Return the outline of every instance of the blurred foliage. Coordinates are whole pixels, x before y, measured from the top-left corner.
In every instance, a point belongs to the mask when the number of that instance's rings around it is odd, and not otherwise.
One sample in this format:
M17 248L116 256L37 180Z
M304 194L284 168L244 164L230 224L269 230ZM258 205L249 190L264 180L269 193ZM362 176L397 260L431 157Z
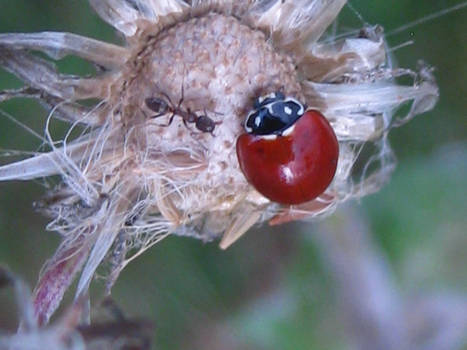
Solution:
M273 228L266 226L252 232L226 252L220 251L215 243L204 245L194 240L171 237L159 244L133 263L123 273L114 290L114 297L128 314L148 317L156 322L156 343L159 349L194 348L214 348L203 343L220 324L230 331L229 336L243 344L244 348L265 349L345 348L345 340L332 288L333 284L321 263L319 253L308 236L312 234L313 224L292 224ZM421 7L419 0L380 1L354 0L352 6L369 24L380 23L386 31L390 48L412 40L414 44L394 51L399 66L414 68L419 58L434 66L441 94L440 101L434 110L393 131L391 141L400 163L390 184L378 193L357 203L368 218L375 237L387 254L400 282L409 289L452 286L467 291L467 277L465 273L467 240L465 233L467 225L466 215L467 93L467 75L466 8L393 35L392 31L414 20L462 2L426 0ZM56 234L45 231L46 220L32 209L32 203L41 197L45 183L37 181L29 183L0 183L0 262L7 264L33 286L41 265L53 252L59 241ZM0 32L68 31L112 42L120 42L114 31L94 14L85 0L64 1L60 0L0 0ZM0 148L37 151L42 143L0 115ZM1 105L2 109L41 134L46 115L35 102L16 100ZM0 328L14 329L16 324L14 304L9 294L0 290ZM90 73L91 67L80 60L67 58L60 63L61 70L84 75ZM361 27L361 21L352 9L346 7L339 20L340 29L353 29ZM0 75L0 89L20 86L19 81L1 70ZM64 127L57 122L56 133L64 132ZM1 157L0 162L9 162L12 158Z

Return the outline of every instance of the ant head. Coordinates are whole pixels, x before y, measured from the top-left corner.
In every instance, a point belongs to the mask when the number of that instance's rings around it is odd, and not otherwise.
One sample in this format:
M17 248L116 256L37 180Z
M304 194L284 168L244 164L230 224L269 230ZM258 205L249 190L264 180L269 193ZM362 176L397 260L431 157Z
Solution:
M196 125L195 123L197 129L203 132L207 132L212 133L216 125L216 123L210 118L205 115L201 115L196 121Z
M145 103L148 108L153 111L157 113L165 113L168 109L168 104L164 99L155 97L150 97L145 99Z

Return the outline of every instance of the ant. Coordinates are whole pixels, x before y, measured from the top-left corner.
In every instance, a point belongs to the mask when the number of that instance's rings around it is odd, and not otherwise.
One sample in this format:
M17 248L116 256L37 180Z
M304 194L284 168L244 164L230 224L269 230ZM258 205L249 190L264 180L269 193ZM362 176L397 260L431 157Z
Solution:
M213 132L216 126L222 122L215 122L205 114L199 116L188 108L186 110L180 107L184 98L182 85L182 96L176 107L166 93L162 93L165 99L157 97L150 97L145 99L145 103L148 108L154 112L159 113L151 117L153 118L157 118L164 115L168 112L172 114L169 119L169 122L165 126L171 125L176 115L181 117L186 127L190 130L188 124L195 124L195 127L202 132L207 132L214 136Z

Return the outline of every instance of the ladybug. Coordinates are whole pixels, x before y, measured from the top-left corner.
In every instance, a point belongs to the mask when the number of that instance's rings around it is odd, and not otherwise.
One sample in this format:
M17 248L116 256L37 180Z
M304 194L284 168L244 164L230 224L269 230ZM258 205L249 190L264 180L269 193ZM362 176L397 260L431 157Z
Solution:
M337 139L333 130L326 118L317 110L306 109L303 105L293 98L287 98L279 92L256 100L254 105L255 109L249 113L245 123L246 132L238 137L236 145L236 149L240 167L248 182L255 187L257 191L272 201L283 204L292 205L301 204L312 200L324 192L331 182L336 172L339 149Z

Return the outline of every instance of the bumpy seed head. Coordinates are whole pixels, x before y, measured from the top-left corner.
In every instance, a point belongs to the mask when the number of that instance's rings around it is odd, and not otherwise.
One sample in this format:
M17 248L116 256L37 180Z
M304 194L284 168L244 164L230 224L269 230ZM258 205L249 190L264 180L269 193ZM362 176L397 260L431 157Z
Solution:
M235 17L214 12L208 12L200 17L189 17L168 28L156 32L152 27L145 28L131 58L127 64L128 75L124 74L113 86L123 89L115 104L122 106L119 117L123 126L122 131L127 134L131 129L135 136L134 143L143 147L137 151L144 156L131 171L139 171L152 180L162 193L158 206L174 206L167 218L176 227L183 225L192 225L200 219L203 223L202 235L209 237L220 234L231 225L233 209L248 206L264 205L267 201L259 196L247 183L239 169L235 148L235 140L243 131L244 119L255 98L263 93L281 90L291 95L303 98L297 72L290 56L275 49L262 31L248 27ZM146 99L165 94L173 101L183 100L179 109L200 113L196 125L198 129L208 131L194 134L191 130L184 126L181 117L166 127L155 124L144 115L143 107ZM210 134L215 122L204 115L203 110L220 111L213 117L217 123L215 136ZM139 143L143 134L145 143ZM149 156L146 150L153 150Z
M0 101L17 96L36 98L52 108L50 116L69 121L72 125L85 124L87 132L75 140L64 139L60 148L46 131L51 152L0 168L0 180L36 178L59 174L64 181L42 204L42 208L54 219L48 227L62 233L64 241L41 275L35 294L35 310L41 321L46 322L78 271L83 270L77 289L78 296L85 292L98 265L106 258L110 267L108 287L112 285L122 268L134 257L169 234L187 235L207 241L222 237L221 247L226 248L253 225L267 220L271 224L327 215L341 202L376 191L388 178L394 166L394 158L386 137L391 127L433 107L439 95L429 68L422 67L419 74L391 67L381 27L367 27L358 35L318 41L345 4L345 0L255 1L216 1L89 0L100 16L125 36L127 46L121 47L66 33L0 34L0 65L25 81L25 89L0 92ZM339 156L335 178L324 193L310 202L298 205L280 205L267 199L250 186L240 170L235 149L236 140L244 131L245 119L259 97L272 93L292 97L304 105L321 111L329 121L339 141ZM51 62L30 54L27 50L41 50L55 60L71 53L104 67L93 77L80 79L59 74ZM408 115L397 120L393 112L404 102L412 103ZM402 75L414 76L413 85L398 86L393 78ZM357 163L363 146L373 145L373 154ZM99 101L92 109L79 102L91 98Z

